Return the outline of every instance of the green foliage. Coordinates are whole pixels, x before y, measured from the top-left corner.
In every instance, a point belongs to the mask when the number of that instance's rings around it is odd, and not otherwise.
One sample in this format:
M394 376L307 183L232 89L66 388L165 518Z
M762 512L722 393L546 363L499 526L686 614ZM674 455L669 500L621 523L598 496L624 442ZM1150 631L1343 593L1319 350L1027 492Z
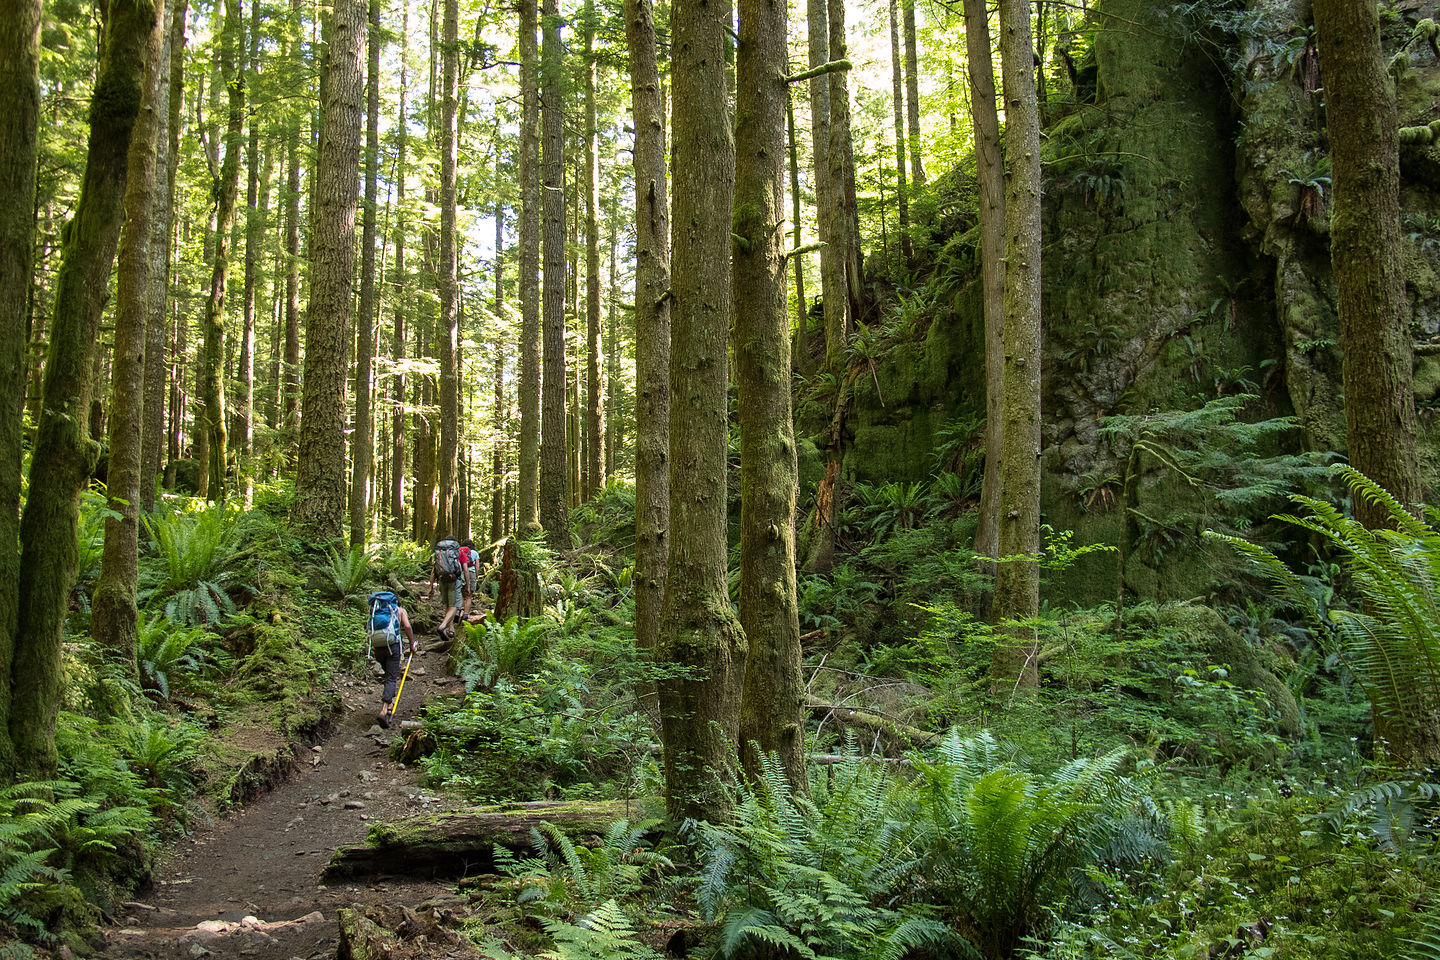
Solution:
M333 546L325 548L325 560L314 565L313 569L319 577L324 593L335 600L345 601L366 596L367 586L373 579L372 566L375 554L374 549L358 543L345 551Z
M98 575L103 551L105 521L111 518L119 518L119 514L109 508L106 495L93 489L87 489L82 493L77 538L78 555L76 588L83 600L88 601L88 590Z
M214 504L191 512L180 510L156 514L143 518L151 539L152 554L141 563L139 598L146 604L163 602L166 617L178 625L187 626L216 623L235 612L235 605L228 592L231 585L240 588L238 565L243 534L239 522L239 511L229 504Z
M1333 551L1364 604L1360 611L1332 606L1321 608L1310 585L1267 549L1239 538L1210 534L1243 554L1277 589L1281 597L1322 628L1317 636L1324 647L1342 661L1365 692L1375 714L1412 742L1434 739L1436 705L1440 703L1440 542L1440 515L1432 507L1423 521L1412 516L1390 494L1350 466L1335 468L1356 496L1383 508L1394 529L1370 529L1323 500L1297 495L1290 499L1308 511L1304 516L1285 515L1278 518L1309 533Z
M456 673L466 684L468 691L492 689L500 678L519 680L533 669L537 661L544 653L548 636L552 627L543 617L524 620L513 615L502 623L488 620L478 624L465 624L463 644L457 660Z
M898 531L912 529L921 518L926 501L926 485L922 482L907 483L888 481L879 484L855 483L852 489L852 499L841 522L842 527L858 530L878 539Z
M148 616L142 611L139 615L137 641L137 658L142 684L146 689L153 691L163 700L170 700L172 684L183 676L192 676L201 672L212 659L202 646L204 642L215 638L202 627L180 628L173 619Z
M847 957L899 960L918 948L949 957L974 955L962 937L934 918L936 911L915 872L922 855L915 845L905 785L874 766L855 761L837 767L832 778L817 778L811 785L813 799L793 793L777 760L770 756L763 761L761 778L752 787L742 786L730 825L694 824L703 860L694 895L705 917L717 926L712 956L724 960L753 956L756 951L820 960Z

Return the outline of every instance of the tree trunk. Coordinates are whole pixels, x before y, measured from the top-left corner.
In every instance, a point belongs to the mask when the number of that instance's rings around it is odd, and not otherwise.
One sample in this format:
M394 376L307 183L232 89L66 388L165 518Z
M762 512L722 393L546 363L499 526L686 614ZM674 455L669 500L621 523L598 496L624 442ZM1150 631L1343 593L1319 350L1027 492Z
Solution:
M356 207L363 112L362 58L366 32L366 0L336 0L330 20L322 77L324 115L313 199L311 242L312 260L311 292L307 321L300 443L294 521L317 542L330 541L344 535L346 498L344 435L347 321L352 303Z
M792 257L795 280L796 319L792 345L792 366L802 377L809 378L815 371L808 335L808 316L809 310L804 281L804 254ZM797 249L803 245L802 197L799 176L798 150L793 101L787 94L786 106L792 230L792 246Z
M455 533L458 518L455 513L458 484L459 410L457 355L458 347L457 243L456 226L457 193L456 188L458 84L458 0L444 0L442 35L443 63L442 72L440 146L440 245L439 296L440 318L436 336L440 365L440 442L439 446L437 531L447 536Z
M164 189L154 194L154 210L151 217L152 227L151 252L158 281L150 286L151 296L147 318L144 412L140 490L142 510L153 511L165 443L165 407L168 366L166 362L166 343L169 326L173 209L178 162L182 103L185 30L188 1L171 3L172 13L168 48L170 56L166 81L167 135L158 142L156 176L164 178Z
M286 277L284 372L284 425L288 438L289 458L293 465L298 455L301 386L300 373L300 191L301 185L300 122L298 118L293 120L288 131L289 166L287 176L285 254L288 267ZM301 0L291 0L291 18L297 29L302 17ZM303 55L299 41L289 41L286 49L293 60L300 60Z
M900 53L900 34L896 0L889 0L889 16L892 68L892 86L895 139L896 143L896 190L901 248L904 266L908 271L913 261L913 249L909 229L909 214L906 163L905 120L903 85L903 66Z
M825 320L826 368L837 383L843 374L844 358L845 301L844 282L844 249L835 223L837 203L831 184L829 155L831 135L831 88L829 76L823 73L809 79L817 232L822 246L820 251L822 299ZM807 19L809 66L813 71L830 60L828 15L826 0L808 0Z
M836 206L833 213L836 242L842 253L844 307L841 352L842 360L862 309L862 267L859 242L859 226L848 88L848 70L834 70L828 74L830 89L830 142L827 154L830 188ZM829 57L832 62L848 58L848 46L844 0L828 0Z
M549 545L554 551L569 549L569 472L567 464L565 318L566 278L565 237L563 74L564 67L557 0L544 0L542 65L543 101L544 171L543 211L544 231L543 391L540 448L541 461L539 498L542 525Z
M745 657L745 638L729 601L726 545L727 331L731 316L731 228L735 151L727 99L717 93L727 89L725 50L731 11L729 1L677 0L672 9L675 224L672 288L674 305L670 381L670 487L685 494L672 499L670 555L657 660L688 670L685 677L660 682L667 809L676 822L692 817L717 822L727 819L730 801L726 785L732 775Z
M408 137L405 131L408 72L407 68L409 11L407 5L402 16L400 90L397 114L396 201L394 291L394 311L392 337L392 349L395 362L391 396L393 407L391 419L390 490L390 512L392 528L405 531L405 436L404 432L405 380L402 362L406 355L406 291L408 284L405 255L408 239L405 198L408 170L406 164Z
M926 181L922 160L922 139L920 127L917 37L915 10L915 0L901 0L903 12L903 25L905 45L906 80L908 101L907 106L909 136L910 180L912 190L919 191Z
M119 245L114 319L115 357L111 386L107 487L108 511L100 570L92 598L92 633L99 648L123 678L138 686L140 680L136 658L139 503L147 319L155 285L163 285L165 271L158 269L150 250L155 197L162 190L156 173L161 142L168 142L169 51L170 23L163 0L157 0L155 14L157 22L144 51L145 63L140 108L134 125L129 151L124 220ZM124 700L110 684L98 684L101 711L113 717L124 712Z
M235 433L238 437L237 481L243 501L248 505L253 495L254 366L256 327L256 268L260 245L264 236L265 208L268 204L268 190L273 154L269 150L263 166L265 197L261 195L261 163L258 115L251 113L247 154L247 183L242 300L242 332L239 363L239 393L235 406ZM259 40L261 25L260 4L252 2L247 75L253 78L259 69Z
M19 775L34 779L51 779L58 768L54 737L63 669L61 645L64 621L76 575L79 496L89 480L99 449L89 438L88 415L91 397L93 356L122 222L131 135L141 104L147 53L162 27L154 4L143 0L112 0L92 100L86 164L79 200L65 240L55 291L52 334L46 363L42 410L29 475L29 492L21 523L17 622L25 627L16 636L12 670L12 695L9 725Z
M749 648L745 663L739 746L744 767L753 778L761 776L761 753L776 753L792 785L801 792L808 789L803 753L801 652L796 591L794 526L798 479L791 407L790 336L787 306L785 234L775 226L784 220L786 105L788 101L787 6L767 0L740 0L737 58L736 153L734 215L734 349L740 430L741 498L740 619Z
M604 457L604 393L600 369L602 352L600 303L601 299L599 218L598 205L599 178L596 92L595 13L593 0L586 0L585 51L585 82L586 136L585 165L586 267L587 362L586 433L588 440L584 500L592 500L602 487L605 470Z
M1348 454L1350 463L1413 510L1421 498L1416 449L1416 414L1412 384L1412 344L1409 331L1410 311L1400 239L1398 139L1394 92L1380 40L1377 8L1355 0L1317 0L1314 11L1325 84L1326 120L1332 157L1333 203L1331 222L1331 261L1336 280L1342 348ZM1387 524L1385 508L1356 498L1355 514L1368 528Z
M539 505L541 356L540 343L540 228L541 210L539 130L540 124L539 86L540 82L539 56L536 34L538 27L538 0L519 0L522 112L519 170L521 185L519 291L521 306L519 393L520 430L518 464L517 529L523 535L540 529Z
M224 157L215 186L216 206L212 269L204 320L204 360L200 368L203 380L199 419L205 431L208 462L200 464L200 469L208 472L207 496L213 501L223 500L226 494L228 429L226 421L225 362L226 333L224 323L232 228L237 198L243 131L245 85L237 51L244 38L242 0L225 0L224 35L221 42L221 73L228 89L228 107Z
M42 10L40 0L15 0L0 19L0 381L9 386L0 393L0 786L10 783L16 763L9 732L12 659L17 638L21 472L24 438L23 419L27 365L25 326L33 266L34 244L32 238L40 100L38 72Z
M964 0L972 124L975 132L978 182L986 379L985 466L975 544L975 553L994 559L998 554L1002 450L1002 397L1005 352L1004 283L1005 233L1005 193L988 15L984 0Z
M369 531L370 483L374 453L374 427L372 409L376 301L375 280L379 122L380 0L369 0L368 11L366 89L366 138L364 150L364 205L361 246L361 282L357 321L357 350L355 418L351 444L350 539L352 546L365 546Z
M617 392L619 388L619 358L620 348L618 338L618 212L612 195L611 205L608 210L609 230L608 238L609 268L605 337L606 383L604 393L605 412L604 421L604 475L601 486L607 485L615 473L616 430L618 415Z
M636 432L635 467L636 498L635 595L635 625L637 645L645 656L655 650L661 623L669 549L670 501L669 491L670 345L669 207L665 141L665 113L659 78L652 0L625 0L634 136L633 161L636 185L635 298ZM659 719L652 686L640 689L642 704L652 719Z
M1001 40L1002 74L1006 106L1005 291L1004 373L999 552L1004 557L1031 557L1039 554L1041 334L1041 184L1038 106L1035 90L1028 0L1001 0ZM1038 562L1026 559L998 564L995 592L995 621L1002 626L993 655L991 676L996 689L1011 683L1033 688L1038 682L1038 637L1033 627L1015 625L1038 614L1039 600Z

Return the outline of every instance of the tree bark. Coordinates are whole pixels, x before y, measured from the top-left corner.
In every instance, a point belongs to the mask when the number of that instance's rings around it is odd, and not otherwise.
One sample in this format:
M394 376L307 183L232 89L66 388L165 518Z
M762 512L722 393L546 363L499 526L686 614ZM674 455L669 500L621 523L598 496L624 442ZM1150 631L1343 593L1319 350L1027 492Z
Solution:
M166 135L157 145L157 177L164 177L165 190L154 193L154 210L151 217L152 227L151 252L159 280L150 287L151 296L147 318L144 414L140 484L141 507L147 512L153 510L165 444L165 414L166 386L169 367L166 361L166 343L169 326L173 210L178 161L182 103L185 30L188 1L170 3L172 11L168 49L170 58L166 80Z
M739 616L749 648L745 662L740 727L740 754L747 774L761 776L761 753L776 753L793 787L808 790L803 751L801 652L796 591L794 526L798 479L791 407L790 354L784 219L788 19L786 5L769 0L740 0L737 58L736 155L733 234L734 348L741 448L741 555Z
M1005 193L988 15L984 0L964 0L971 112L976 144L986 382L985 465L975 544L976 553L993 559L998 556L1002 450L1002 397L1005 355L1004 282L1005 232Z
M224 158L215 185L215 230L210 284L204 319L204 360L200 369L203 379L198 416L205 432L208 463L200 463L200 469L208 472L207 496L213 501L223 500L226 494L228 429L226 421L225 368L226 333L224 324L232 228L237 198L243 131L245 83L237 52L244 36L242 0L225 0L224 35L221 42L221 74L229 91Z
M665 142L665 113L659 78L652 0L625 0L634 137L633 160L636 186L635 302L636 428L635 470L636 486L635 623L637 645L644 655L655 650L661 622L669 550L670 506L669 484L670 352L669 200ZM654 688L641 687L641 701L648 714L659 719Z
M293 465L298 456L301 385L300 349L300 204L301 175L300 134L301 121L298 117L292 120L288 133L289 166L287 173L285 255L288 268L286 278L284 373L284 424L288 436L289 458ZM288 40L287 53L298 62L303 56L302 44L296 40ZM291 0L291 19L297 30L302 16L301 0Z
M167 140L170 23L164 0L156 0L157 27L151 31L144 51L145 65L140 105L129 148L124 220L119 243L114 320L115 336L108 433L107 516L99 575L92 598L92 634L100 650L125 679L138 686L140 677L136 660L139 503L147 319L155 285L163 283L164 269L157 270L150 250L155 196L160 190L157 175L159 144ZM100 710L112 717L124 711L124 697L109 684L98 684Z
M79 500L98 456L98 446L88 437L93 357L122 222L130 138L141 104L146 52L162 26L154 4L145 0L112 0L92 99L86 165L79 199L64 245L55 291L52 334L46 363L42 408L29 476L29 492L21 522L17 622L25 627L17 634L11 673L12 693L9 727L18 774L35 780L53 777L58 766L53 734L61 693L63 627L78 563L76 540Z
M407 65L409 12L407 4L402 15L400 91L396 122L397 133L395 250L392 348L395 365L391 397L393 408L391 419L390 490L390 515L393 529L405 531L405 441L404 422L405 400L405 379L402 362L406 355L406 291L408 284L406 272L406 251L408 239L406 208L407 152L406 113L408 70Z
M822 246L820 251L822 304L825 318L826 369L838 383L843 374L844 356L845 303L843 234L837 234L836 219L837 201L832 189L829 157L831 134L831 88L828 74L820 73L809 80L817 232ZM828 62L830 57L828 15L826 0L808 0L807 23L809 66L813 71Z
M617 393L620 381L619 367L618 312L618 212L612 195L608 213L609 225L608 243L609 257L609 270L605 333L606 383L604 393L605 410L604 423L604 475L602 487L608 484L615 473L615 460L618 414Z
M231 439L238 447L237 484L244 502L248 505L253 497L254 369L256 333L256 267L263 236L272 158L269 150L263 165L265 195L261 194L261 162L258 113L251 111L247 152L247 184L242 299L242 332L238 372L239 392L235 405L235 434L239 437ZM247 63L248 85L259 70L260 5L256 1L251 8L251 22Z
M1002 77L1006 104L1005 293L1004 373L999 552L1002 557L1037 557L1039 552L1041 335L1041 181L1038 108L1034 83L1029 0L1001 0L1001 39ZM997 691L1003 683L1031 687L1038 685L1038 637L1033 627L1018 624L1037 615L1039 604L1039 572L1036 560L1024 559L997 564L994 618L1003 628L993 654L991 675Z
M455 534L458 518L455 511L458 486L459 410L457 354L459 329L457 282L456 188L458 83L458 0L444 0L442 35L443 60L441 90L440 158L440 231L439 298L440 316L436 339L440 364L440 435L438 469L438 504L436 522L437 532L447 536Z
M728 1L678 0L672 8L675 224L673 263L673 334L670 376L670 488L685 494L672 498L670 553L657 660L689 670L685 677L660 682L667 809L676 822L692 817L719 823L729 817L727 784L733 773L731 746L737 736L746 640L728 597L726 530L727 332L732 313L730 263L735 150L727 98L717 93L727 89L725 48L731 9Z
M1381 45L1377 8L1357 0L1316 0L1314 12L1324 77L1326 116L1332 163L1331 261L1336 280L1342 348L1348 454L1350 463L1413 510L1421 497L1416 450L1416 414L1412 381L1413 347L1409 331L1410 310L1400 241L1398 133L1394 91ZM1385 508L1356 499L1355 514L1367 527L1388 525Z
M350 539L352 546L365 546L369 531L370 479L374 454L374 425L372 411L374 384L373 370L376 305L375 276L376 272L377 190L379 140L379 71L381 46L380 21L381 0L369 0L368 11L366 89L366 138L364 150L364 205L361 246L361 281L357 320L357 350L355 418L351 444Z
M10 783L16 763L10 737L11 671L18 626L19 527L25 391L27 365L25 328L35 249L32 237L40 102L39 75L41 0L14 0L0 19L0 381L9 386L0 393L0 786Z
M830 90L830 143L827 153L830 188L836 206L832 213L837 244L842 252L844 306L840 346L842 359L861 313L863 276L859 239L859 226L847 70L833 70L828 75ZM829 60L839 61L848 59L848 44L844 0L828 0Z
M362 56L366 32L366 0L335 0L323 62L322 84L324 116L313 196L311 293L307 320L300 445L294 514L297 525L321 543L343 536L345 525L344 393L347 355L346 334L352 299L356 215L363 112Z
M599 188L598 133L596 93L595 22L594 0L586 0L585 53L586 152L585 161L587 362L586 433L588 437L585 500L594 499L603 485L604 467L604 394L600 363L602 356L600 254L598 196Z
M523 535L540 529L539 505L541 356L540 303L540 222L541 218L540 153L539 55L537 42L538 16L537 0L519 0L522 111L519 171L521 185L519 290L521 309L519 392L520 436L518 463L517 529Z
M910 182L913 190L918 191L924 186L926 179L922 159L922 142L919 107L917 35L915 11L915 0L901 0L905 46L908 127L909 135Z
M795 281L796 319L792 345L792 366L802 377L809 378L815 371L808 335L808 319L809 307L805 290L804 275L804 254L792 257ZM792 231L792 247L797 249L803 245L802 197L799 175L798 149L793 101L787 92L787 125Z
M909 228L909 204L906 167L905 116L903 85L904 74L900 51L900 32L896 0L888 0L892 67L892 89L895 139L896 143L896 190L901 248L904 266L908 271L913 261L913 248Z
M570 490L567 447L566 408L565 300L566 294L563 82L563 56L557 0L544 0L543 41L541 69L543 92L544 186L543 194L544 250L543 363L540 452L541 460L539 497L541 521L549 546L556 551L569 549L569 504Z

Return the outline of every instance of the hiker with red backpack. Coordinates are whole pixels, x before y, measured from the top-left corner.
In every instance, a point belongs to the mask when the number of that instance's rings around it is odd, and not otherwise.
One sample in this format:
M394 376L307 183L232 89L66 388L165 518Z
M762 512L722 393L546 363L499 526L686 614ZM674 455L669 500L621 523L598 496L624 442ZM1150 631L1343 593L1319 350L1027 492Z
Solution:
M466 622L471 622L474 599L477 583L479 560L479 555L472 540L467 538L461 543L460 552L460 561L463 573L462 580L463 611L461 615Z
M435 544L430 578L425 599L430 599L438 581L445 613L437 628L437 633L443 642L449 643L453 638L453 627L459 615L463 600L464 584L464 569L461 562L461 546L454 538L446 537Z
M367 622L367 654L381 664L384 674L384 687L378 721L381 727L388 728L401 679L401 666L404 650L401 634L408 640L411 656L418 652L418 645L406 612L392 591L377 591L369 596L369 616Z

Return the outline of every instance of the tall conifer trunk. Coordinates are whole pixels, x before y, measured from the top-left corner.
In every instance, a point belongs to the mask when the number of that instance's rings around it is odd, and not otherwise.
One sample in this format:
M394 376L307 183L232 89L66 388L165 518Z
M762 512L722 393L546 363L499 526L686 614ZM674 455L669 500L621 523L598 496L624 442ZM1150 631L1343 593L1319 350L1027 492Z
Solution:
M669 490L670 342L669 207L665 141L665 112L659 77L652 0L625 0L634 136L636 255L635 279L636 463L635 629L638 647L645 652L654 651L660 627L669 550L670 500ZM653 719L659 719L653 688L641 688L642 704Z
M313 197L311 294L307 319L304 381L302 389L301 435L294 514L297 525L322 542L341 537L345 528L344 392L347 360L346 335L352 300L356 216L363 114L363 54L366 32L366 0L335 0L323 62L322 89L323 124Z
M361 282L356 324L357 362L355 377L356 398L354 427L351 440L350 539L352 546L364 546L369 532L370 480L374 455L374 427L372 411L376 301L375 278L376 269L377 199L379 120L380 0L369 0L368 10L366 88L366 137L363 156L364 195L361 248Z
M107 515L100 570L92 600L92 632L97 644L122 677L138 686L140 680L136 656L139 505L146 337L146 329L153 285L163 284L163 270L157 270L150 250L155 196L162 186L157 175L159 143L168 140L169 49L170 24L164 0L156 0L156 22L144 52L146 65L142 83L141 102L130 142L124 220L119 245L116 290L114 363L110 394L110 419L108 435ZM100 709L115 717L123 711L123 702L109 685L101 685Z
M521 304L520 364L518 401L520 425L517 492L517 529L522 533L529 534L540 528L539 502L541 381L540 250L541 191L540 186L540 152L539 55L537 42L538 16L537 0L519 0L522 111L519 168L522 198L519 231L519 292Z
M54 319L44 378L43 403L29 475L29 492L20 527L21 556L18 583L18 621L25 628L17 633L12 668L12 694L9 728L19 774L30 779L46 779L55 775L57 764L54 735L61 686L63 625L76 575L79 499L97 459L99 448L88 436L94 353L121 227L131 134L140 106L146 55L153 34L161 29L154 4L145 0L111 0L91 107L86 163L79 200L64 245L54 298Z
M0 18L0 381L9 386L0 393L0 786L10 783L16 761L9 733L11 694L11 667L18 623L19 529L24 402L27 365L25 328L34 252L32 236L40 100L39 75L41 0L18 0L7 5L7 15Z
M392 348L396 368L393 378L391 398L390 513L392 528L405 531L405 433L404 429L405 383L402 362L406 355L406 251L410 239L407 232L406 190L408 137L406 133L407 118L406 113L408 70L407 65L409 12L407 4L402 15L400 90L396 121L397 127L395 253L394 274Z
M569 549L569 505L570 491L566 415L567 375L566 371L565 318L566 286L563 91L563 56L557 0L544 0L542 31L543 143L544 176L543 213L544 300L543 305L543 371L542 383L539 496L541 521L550 547L555 550Z
M964 0L971 112L976 144L984 330L986 385L985 465L975 543L975 553L991 558L998 557L1000 478L1002 458L1002 399L1005 347L1004 272L1005 240L1005 194L988 16L984 0Z
M441 90L440 167L440 202L439 299L440 315L436 338L440 368L440 436L439 440L437 534L452 536L457 525L456 504L458 489L459 408L457 352L459 327L457 283L456 184L458 109L458 0L444 0L442 39L443 60Z
M289 458L293 464L298 456L301 389L300 345L300 210L301 166L300 142L301 122L298 116L292 119L288 132L288 166L287 174L285 254L287 263L285 317L284 379L285 409L284 425L289 436ZM303 57L303 45L296 37L287 40L287 51L291 59L298 61ZM302 0L291 0L292 29L299 31L302 20Z
M258 112L251 110L247 153L247 183L242 298L242 331L238 372L239 392L235 405L235 437L231 438L232 445L238 446L237 484L245 504L250 503L253 492L253 470L252 465L254 421L254 365L256 334L256 271L259 247L264 235L264 220L268 197L261 199L261 163ZM246 72L248 85L259 70L259 40L261 24L260 3L254 2L251 8L251 22ZM271 158L269 151L263 164L264 188L268 194Z
M901 252L905 267L909 268L913 260L913 251L909 228L909 203L906 166L905 117L903 86L904 74L900 51L900 34L896 0L890 0L888 5L891 47L893 114L896 145L896 188Z
M776 753L793 787L807 790L803 748L801 653L796 592L794 526L798 479L791 407L790 344L783 230L787 87L787 9L775 0L740 0L737 60L737 103L734 217L734 348L741 445L741 531L740 620L749 646L744 672L739 746L746 771L754 778L762 773L760 753Z
M924 186L926 179L922 159L922 143L919 108L917 35L915 11L915 0L901 0L905 46L907 101L907 113L909 137L910 183L913 190L918 191Z
M585 17L585 187L587 363L586 372L586 460L584 500L593 499L604 484L604 393L600 370L602 352L599 215L598 206L599 179L596 89L595 20L594 0L586 0Z
M159 280L150 286L151 296L147 318L144 414L140 491L142 510L153 511L165 445L165 413L169 365L166 354L170 326L169 313L171 277L173 210L178 163L182 103L185 30L188 1L180 0L169 5L172 10L168 48L170 59L166 69L166 135L157 146L157 177L164 177L164 189L154 193L151 250Z
M667 808L674 821L692 818L723 822L729 815L728 781L732 776L745 658L745 638L729 601L726 545L727 333L732 311L730 264L735 151L727 98L726 35L731 9L728 0L676 0L671 14L675 133L673 151L674 178L673 333L670 370L670 489L684 494L672 497L670 552L657 659L688 671L685 677L660 682Z
M1000 0L1002 75L1006 106L1005 297L1002 462L998 547L1001 557L1037 556L1039 552L1041 333L1041 186L1038 105L1035 90L1029 0ZM997 565L994 614L998 624L1012 623L1000 632L992 659L992 679L997 689L1003 684L1037 685L1038 681L1038 637L1033 627L1014 624L1037 615L1039 606L1039 564L1027 559Z

